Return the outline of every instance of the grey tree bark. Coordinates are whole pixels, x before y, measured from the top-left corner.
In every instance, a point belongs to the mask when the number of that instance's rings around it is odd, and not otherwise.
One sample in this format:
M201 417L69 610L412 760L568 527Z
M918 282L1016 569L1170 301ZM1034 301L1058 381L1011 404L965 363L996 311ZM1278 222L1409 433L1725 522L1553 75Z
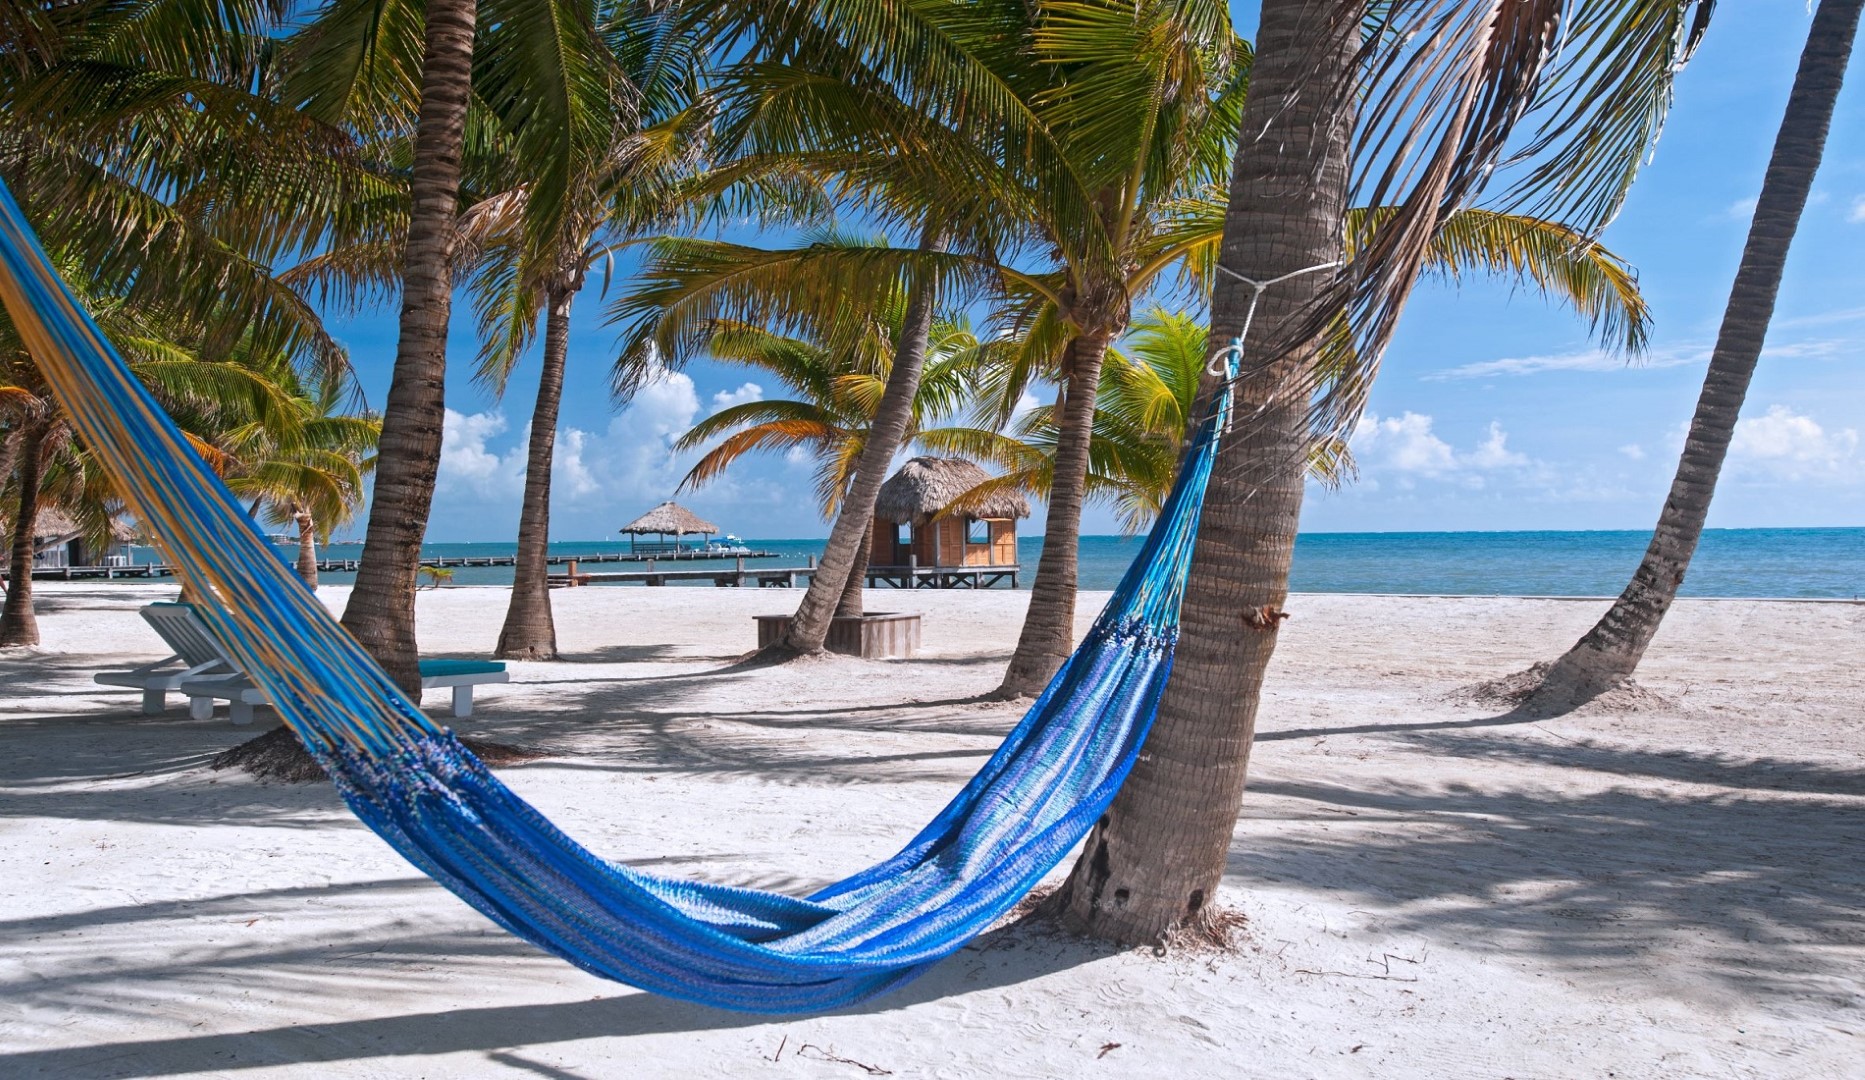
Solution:
M298 534L298 549L296 568L301 581L314 592L319 586L315 528L315 522L312 514L300 507L294 516Z
M861 617L865 612L865 576L871 558L873 537L873 525L870 517L870 526L863 536L862 541L850 570L839 602L833 617Z
M1313 361L1313 342L1291 341L1308 322L1300 312L1326 281L1320 274L1295 279L1264 295L1247 353L1280 361L1248 368L1235 393L1239 415L1253 415L1225 444L1206 497L1173 672L1144 753L1051 904L1068 925L1089 934L1128 944L1159 944L1176 928L1200 926L1223 873L1244 786L1263 680L1282 619L1307 460L1303 402L1278 399L1274 394ZM1221 249L1221 263L1253 278L1265 279L1341 258L1349 180L1348 157L1358 25L1335 14L1337 6L1297 0L1264 0ZM1211 341L1215 352L1238 334L1246 300L1242 288L1221 276L1213 298ZM1201 397L1215 392L1208 378Z
M540 379L532 419L512 593L495 654L501 659L554 660L558 655L548 583L548 541L553 457L567 357L571 309L576 289L563 283L549 292Z
M456 233L463 133L470 88L477 0L427 0L422 85L410 184L412 207L403 260L403 287L397 356L383 415L370 515L354 590L342 620L344 625L406 691L418 692L419 676L414 614L419 554L430 512L442 441L445 407L446 340L451 311L451 259Z
M915 284L906 309L893 363L848 491L816 571L783 639L773 649L779 653L820 653L858 558L866 559L859 550L872 523L875 500L912 418L937 301L935 286L923 278ZM939 251L944 245L934 229L929 226L919 246L922 251Z
M1675 599L1700 540L1717 482L1771 321L1788 253L1821 160L1865 0L1822 0L1814 16L1774 147L1709 367L1671 487L1647 551L1626 588L1598 624L1549 667L1522 707L1531 712L1551 714L1570 710L1629 680Z
M40 422L28 425L22 433L17 461L17 489L9 567L9 578L4 603L0 608L0 647L37 646L41 641L33 604L33 579L34 543L43 472L47 425Z
M1066 355L1066 381L1058 412L1058 439L1046 512L1043 545L1031 591L1030 602L1016 648L995 696L1007 698L1031 697L1041 692L1072 650L1078 582L1080 529L1099 379L1112 336L1099 334L1072 339Z

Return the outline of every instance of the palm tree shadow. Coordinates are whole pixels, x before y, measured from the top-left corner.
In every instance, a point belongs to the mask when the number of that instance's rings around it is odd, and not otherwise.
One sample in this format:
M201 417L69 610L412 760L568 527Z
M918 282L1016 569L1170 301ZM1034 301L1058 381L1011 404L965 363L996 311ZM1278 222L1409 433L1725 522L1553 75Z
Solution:
M178 1036L106 1044L21 1051L0 1056L0 1075L77 1075L137 1078L284 1066L329 1065L352 1060L478 1052L494 1058L518 1048L605 1038L754 1028L783 1022L782 1018L728 1011L641 992L626 992L617 996L565 1002L453 1008L351 1020L302 1022L249 1031ZM989 931L905 985L872 1000L819 1016L877 1015L959 995L1031 981L1113 955L1113 947L1072 938L1024 920ZM444 940L421 943L420 950L457 955L462 942ZM491 948L515 960L529 948L502 937ZM279 967L282 957L260 953L241 965L261 969Z

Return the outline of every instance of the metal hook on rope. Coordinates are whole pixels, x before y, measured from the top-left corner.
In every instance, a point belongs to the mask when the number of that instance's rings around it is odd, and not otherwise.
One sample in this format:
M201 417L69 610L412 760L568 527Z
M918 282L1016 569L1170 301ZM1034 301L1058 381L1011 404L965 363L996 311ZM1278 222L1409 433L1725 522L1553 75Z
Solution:
M1227 435L1232 429L1232 413L1235 384L1239 380L1245 340L1251 328L1262 293L1272 286L1313 273L1342 266L1342 260L1333 260L1287 273L1271 279L1259 280L1247 277L1220 264L1216 265L1217 270L1244 285L1249 291L1249 298L1241 328L1229 346L1214 357L1207 369L1207 375L1224 379L1223 430Z
M1219 264L1215 269L1237 281L1250 290L1249 300L1242 326L1228 349L1218 355L1207 369L1207 373L1215 377L1224 377L1227 373L1219 368L1219 361L1230 355L1233 361L1240 363L1243 349L1243 344L1251 328L1261 295L1268 288L1286 281L1312 273L1337 268L1343 264L1340 259L1290 272L1268 280L1259 280L1250 278Z

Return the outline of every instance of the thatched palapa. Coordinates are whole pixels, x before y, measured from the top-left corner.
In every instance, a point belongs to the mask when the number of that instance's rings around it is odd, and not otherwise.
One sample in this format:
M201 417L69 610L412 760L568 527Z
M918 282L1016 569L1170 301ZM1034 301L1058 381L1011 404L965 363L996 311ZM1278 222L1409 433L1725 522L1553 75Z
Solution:
M668 535L715 534L720 531L718 527L698 517L690 511L668 500L655 507L620 530L623 534L640 535Z
M46 507L39 510L35 519L34 540L40 543L61 542L81 537L85 531L85 527L63 510L55 507ZM111 538L118 543L126 543L136 539L136 531L119 517L112 517L110 522ZM6 532L11 533L11 520L0 516L0 524L4 524Z
M985 470L973 462L958 458L918 457L907 462L881 488L875 504L875 516L880 520L897 524L923 525L961 496L992 478ZM1014 491L1001 491L969 509L967 516L978 519L1016 519L1028 517L1031 512L1028 501Z

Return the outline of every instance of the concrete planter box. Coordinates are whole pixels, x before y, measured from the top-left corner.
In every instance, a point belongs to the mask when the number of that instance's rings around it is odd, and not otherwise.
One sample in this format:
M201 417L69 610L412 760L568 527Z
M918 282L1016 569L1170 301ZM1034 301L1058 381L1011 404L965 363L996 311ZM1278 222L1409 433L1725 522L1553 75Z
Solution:
M921 643L921 615L916 613L871 613L857 617L834 617L825 644L828 651L866 658L911 658ZM754 617L758 627L758 648L764 648L777 642L787 630L792 619L792 615L762 615Z

